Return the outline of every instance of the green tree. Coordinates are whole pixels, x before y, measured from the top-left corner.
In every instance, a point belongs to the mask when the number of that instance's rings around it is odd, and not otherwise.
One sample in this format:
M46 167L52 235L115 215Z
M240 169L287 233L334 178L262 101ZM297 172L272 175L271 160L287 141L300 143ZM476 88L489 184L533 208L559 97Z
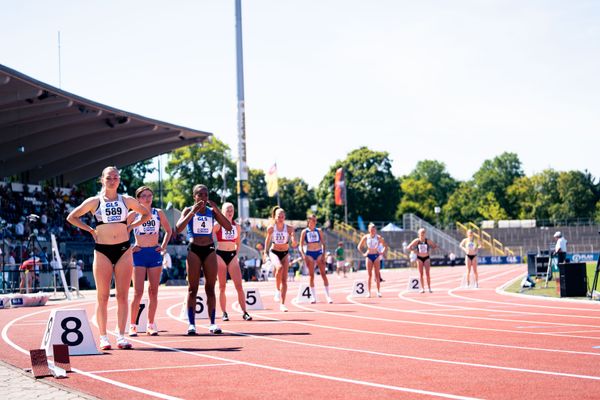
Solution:
M250 188L249 196L250 204L250 216L258 218L269 218L272 207L277 204L275 197L268 197L265 176L265 171L258 169L250 169L249 174L249 180L248 180Z
M400 197L400 186L398 181L391 172L391 160L388 152L375 152L364 146L350 152L344 160L335 162L319 184L316 193L319 215L326 220L344 220L344 206L335 206L334 189L335 172L340 167L344 169L347 189L348 217L350 221L356 221L359 215L367 221L393 220Z
M551 169L547 169L530 177L521 177L516 179L507 189L507 195L511 204L515 204L516 208L516 218L523 219L530 219L545 220L550 218L550 211L554 205L560 202L558 191L556 190L559 173Z
M559 195L560 201L551 207L551 218L555 220L561 220L577 218L593 218L595 213L595 207L597 199L594 193L595 187L593 179L589 173L587 174L580 171L570 171L566 172L561 172L557 180L557 185L556 189Z
M147 159L127 166L120 169L121 185L123 192L133 196L136 190L141 186L145 185L145 179L146 175L155 171L157 169L152 166L152 159Z
M483 197L479 199L478 209L478 213L486 220L500 220L507 219L508 215L507 213L497 200L492 192L487 192Z
M309 189L308 184L300 178L295 178L291 179L285 178L278 178L279 189L280 205L286 212L286 218L292 220L305 220L309 211L311 206L316 202L314 190Z
M458 182L446 171L446 165L441 162L433 160L424 160L418 162L415 168L407 177L417 180L422 180L431 183L433 190L436 206L441 206L446 204L450 195L455 191L458 186Z
M434 210L438 203L435 197L435 190L432 183L423 179L417 179L409 177L402 180L401 185L401 190L403 194L396 213L396 219L401 220L404 213L413 213L435 224L435 220L436 216Z
M478 208L479 201L478 197L478 193L472 181L460 183L458 187L449 197L448 201L442 208L442 215L445 224L452 224L456 222L460 222L479 221L481 218Z
M515 217L517 213L517 206L511 203L507 195L507 188L518 178L524 176L519 158L516 154L506 152L490 160L486 160L480 168L474 175L473 178L481 198L490 199L486 194L491 192L501 208L504 209L508 216Z
M212 137L201 145L196 144L177 149L170 153L168 162L165 170L171 177L166 183L167 193L165 201L170 201L178 208L182 208L193 203L192 190L194 185L202 183L209 188L209 198L217 203L221 202L221 194L225 200L235 203L237 194L235 176L236 167L231 158L229 147L217 138ZM225 190L223 180L223 170L225 170Z

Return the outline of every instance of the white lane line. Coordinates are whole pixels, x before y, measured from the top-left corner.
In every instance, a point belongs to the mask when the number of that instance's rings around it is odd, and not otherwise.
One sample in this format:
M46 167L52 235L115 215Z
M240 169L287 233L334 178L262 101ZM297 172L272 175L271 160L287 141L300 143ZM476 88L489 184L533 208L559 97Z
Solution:
M392 319L369 317L356 315L352 315L332 312L327 312L331 314L349 318L356 318L381 321L419 325L442 327L470 330L487 331L513 333L535 335L541 335L561 337L588 339L598 339L595 337L584 336L564 335L540 332L536 332L516 331L508 329L501 329L447 324L431 323L416 321ZM347 300L363 307L384 310L401 313L412 314L419 314L429 316L439 316L447 318L464 318L501 321L501 322L542 323L542 322L526 320L513 320L497 319L481 317L470 317L424 312L405 310L401 310L361 303L354 300L348 295ZM555 324L548 324L548 328L556 325L564 327L577 326L581 326L583 325L563 324L557 323ZM593 327L595 326L584 325L582 326L587 327ZM297 305L300 308L305 308Z
M131 337L130 341L143 344L150 346L188 355L205 358L263 369L280 372L339 382L390 390L399 392L412 393L452 399L476 399L474 398L446 393L423 390L383 384L334 376L284 368L238 360L198 353L179 349L137 339ZM172 309L180 305L180 303L172 306L167 309L167 313L172 319L186 325L186 322L182 321L172 313ZM283 339L265 338L257 336L256 338L268 339L286 342ZM233 332L235 335L247 336L248 334ZM302 344L298 342L286 341L290 343ZM345 351L357 351L354 349L348 349Z
M226 330L226 331L236 335L245 336L251 336L260 339L297 345L335 350L346 352L353 352L380 356L397 358L438 363L483 368L530 373L536 374L557 376L582 379L595 380L600 380L600 376L595 376L576 374L565 373L553 371L537 370L500 366L488 364L482 364L448 360L436 359L388 353L335 346L323 345L270 337L256 336L252 334ZM290 322L295 324L321 327L321 325L292 322ZM274 319L270 317L263 318L285 323L290 321ZM173 319L177 319L171 312L171 308L166 311ZM588 353L592 355L600 355L600 353ZM371 333L357 330L353 330L362 333ZM257 313L257 317L261 318L263 316Z
M88 373L99 374L112 373L131 372L144 371L155 370L178 369L193 368L216 367L220 366L237 365L234 363L215 363L213 364L200 364L190 365L172 366L158 367L142 368L122 369L104 370L88 371Z
M440 316L448 318L459 318L481 320L486 320L504 322L512 322L523 323L532 322L529 320L505 319L484 317L452 315L441 314L428 312L424 312L419 310L403 310L374 306L354 301L353 302L365 307L382 309L397 312ZM409 302L425 305L433 305L447 308L474 311L491 311L487 308L467 307L455 305L448 305L441 303L434 303L415 299L414 297L408 297L404 295L411 292L406 290L401 292L398 296L403 299ZM598 325L592 325L565 323L546 322L542 321L537 321L534 323L555 326L572 326L588 328L594 328ZM571 317L567 315L520 312L494 309L495 312L516 313L534 315L549 315L567 317ZM486 279L493 279L513 271L509 271L492 276ZM451 289L448 293L452 296ZM597 319L593 317L586 317L588 318ZM471 300L475 302L479 300Z
M127 384L87 372L76 368L72 368L73 371L89 378L97 380L122 388L167 400L184 400L179 398ZM6 325L2 330L2 337L5 342L16 350L26 355L30 353L16 344L8 337L8 330L12 327L14 323L30 316L49 312L49 310L44 310L38 312L30 313L14 319L8 323ZM67 306L61 307L57 307L57 309L72 308L74 304L70 304ZM96 302L94 301L86 303L88 304L93 304ZM84 303L80 303L77 305L86 304Z
M529 315L542 316L565 317L572 318L589 319L596 320L600 322L600 315L596 316L575 315L571 314L561 314L546 312L539 312L517 311L509 310L497 309L498 312L512 313L517 314ZM511 303L502 302L498 302L490 300L485 300L467 297L456 294L454 290L461 290L458 288L448 290L448 294L452 297L469 301L472 303L481 302L506 305L508 305ZM464 309L471 310L489 310L489 308L464 307ZM448 306L451 307L461 307L459 306ZM579 311L588 311L582 309ZM594 309L589 311L595 311Z

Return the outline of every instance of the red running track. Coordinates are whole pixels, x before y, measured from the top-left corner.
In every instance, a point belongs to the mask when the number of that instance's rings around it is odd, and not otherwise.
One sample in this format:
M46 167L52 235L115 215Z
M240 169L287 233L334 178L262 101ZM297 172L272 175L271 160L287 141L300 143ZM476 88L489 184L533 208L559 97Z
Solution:
M246 286L259 288L266 309L252 312L255 321L243 322L238 308L230 306L234 296L228 284L230 322L218 322L224 330L223 336L207 335L205 319L197 337L186 337L187 323L178 319L185 288L161 287L158 316L160 336L131 338L135 350L111 350L102 355L72 357L72 366L77 370L67 378L55 382L101 398L212 398L261 399L274 397L289 399L320 399L477 398L496 399L519 398L532 395L546 399L596 399L600 397L600 303L564 301L502 294L497 288L525 272L526 266L480 266L480 289L458 289L465 268L432 268L432 293L407 292L408 270L384 270L383 298L353 298L349 296L354 279L365 279L365 272L358 273L347 279L330 276L333 304L296 304L291 301L307 278L289 284L288 313L280 312L272 299L274 282L255 282ZM84 308L91 317L94 312L94 293L89 293L84 301L48 305L42 308L0 310L0 324L2 328L1 359L22 368L29 366L26 351L40 345L50 310L54 308ZM317 276L317 294L323 300L322 281ZM97 327L91 325L97 338ZM116 317L112 309L108 317ZM109 327L116 324L109 318Z

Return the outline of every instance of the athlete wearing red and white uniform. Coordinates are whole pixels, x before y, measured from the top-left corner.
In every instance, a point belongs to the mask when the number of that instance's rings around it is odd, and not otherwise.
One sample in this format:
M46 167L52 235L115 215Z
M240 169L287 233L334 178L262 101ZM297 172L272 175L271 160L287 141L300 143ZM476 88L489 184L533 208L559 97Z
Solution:
M223 321L229 321L226 305L226 292L227 274L228 272L235 286L238 297L238 302L243 312L243 319L247 321L253 320L246 310L246 303L242 286L241 272L238 257L238 253L240 245L240 226L233 220L234 212L234 207L232 203L227 202L223 204L221 209L223 214L232 225L232 229L228 231L219 224L215 224L213 231L216 235L217 241L217 247L218 277L220 293L219 298L220 305L223 315Z

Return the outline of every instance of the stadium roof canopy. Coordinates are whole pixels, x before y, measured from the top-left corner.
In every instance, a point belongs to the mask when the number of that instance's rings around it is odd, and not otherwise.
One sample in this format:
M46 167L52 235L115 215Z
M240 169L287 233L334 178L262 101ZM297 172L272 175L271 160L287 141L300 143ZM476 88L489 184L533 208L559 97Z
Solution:
M100 175L103 168L109 165L121 167L165 153L177 148L206 140L211 134L155 120L100 104L53 87L0 64L0 177L19 175L22 182L33 183L58 177L59 184L76 184Z

